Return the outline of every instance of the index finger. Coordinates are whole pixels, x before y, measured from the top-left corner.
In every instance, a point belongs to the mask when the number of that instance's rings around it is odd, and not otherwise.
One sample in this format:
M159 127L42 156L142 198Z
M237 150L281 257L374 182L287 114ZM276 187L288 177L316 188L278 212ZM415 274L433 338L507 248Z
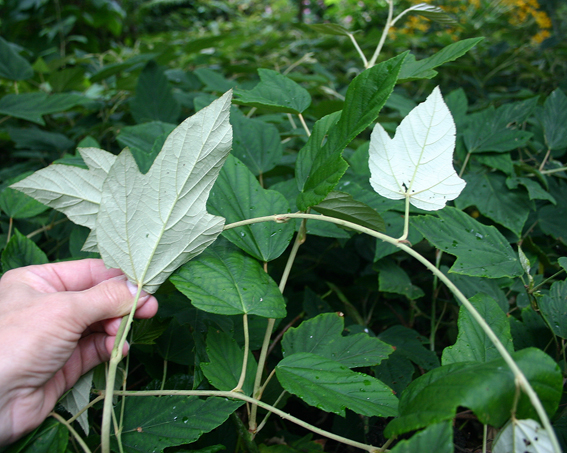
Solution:
M25 269L34 275L41 278L46 283L52 286L53 290L58 292L63 291L82 291L97 285L101 282L117 276L122 275L122 271L118 269L107 269L101 259L82 259L84 260L71 261L56 263L52 263L36 266L30 266Z

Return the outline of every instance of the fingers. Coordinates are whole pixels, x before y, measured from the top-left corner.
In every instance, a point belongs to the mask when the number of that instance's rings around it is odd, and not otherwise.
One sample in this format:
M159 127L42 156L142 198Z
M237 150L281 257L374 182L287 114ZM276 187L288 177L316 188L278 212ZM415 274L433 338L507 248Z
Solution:
M107 269L101 259L85 259L81 260L56 263L51 263L39 266L30 266L21 269L21 271L30 273L30 280L35 276L44 281L45 284L52 286L54 291L80 291L88 289L108 279L123 274L119 269ZM31 286L42 291L43 288L36 288L37 281Z
M88 290L77 292L63 292L56 295L58 300L65 305L65 309L69 311L68 315L69 319L73 319L81 332L92 324L103 320L122 317L129 313L132 307L137 289L134 285L127 281L123 275L103 281ZM157 311L157 302L154 297L142 292L137 305L142 315L150 316ZM150 301L148 309L143 307Z

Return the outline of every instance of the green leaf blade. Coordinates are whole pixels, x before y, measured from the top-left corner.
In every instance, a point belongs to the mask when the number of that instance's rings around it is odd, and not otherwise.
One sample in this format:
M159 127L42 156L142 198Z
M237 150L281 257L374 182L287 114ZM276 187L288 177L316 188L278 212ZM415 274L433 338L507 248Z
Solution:
M411 223L434 245L448 254L455 255L457 259L449 271L470 276L493 278L508 277L517 277L524 273L517 256L501 233L493 226L486 226L478 222L467 214L455 208L447 207L438 212L438 217L430 216L419 216L411 218Z
M247 256L234 247L221 242L209 248L189 265L183 266L171 277L171 282L184 294L191 299L193 305L202 310L212 313L227 315L245 314L256 315L269 318L285 318L285 302L276 284L257 261Z
M360 414L370 416L392 416L397 414L397 398L393 395L393 391L384 384L369 375L354 372L334 361L311 353L301 352L286 357L276 366L276 374L284 389L299 396L307 403L323 410L344 416L346 407Z

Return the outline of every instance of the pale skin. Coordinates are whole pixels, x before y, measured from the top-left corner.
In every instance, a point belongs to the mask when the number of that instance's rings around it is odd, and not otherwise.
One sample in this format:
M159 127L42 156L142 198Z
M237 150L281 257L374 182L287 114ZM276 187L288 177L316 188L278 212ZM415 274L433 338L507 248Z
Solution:
M91 259L21 268L6 272L0 281L0 446L9 444L41 424L53 409L58 400L80 377L98 364L109 360L121 317L129 313L134 301L136 286L129 283L119 269L106 269L102 261ZM158 306L156 298L142 292L135 315L139 318L150 318L156 314ZM128 351L125 345L124 354Z

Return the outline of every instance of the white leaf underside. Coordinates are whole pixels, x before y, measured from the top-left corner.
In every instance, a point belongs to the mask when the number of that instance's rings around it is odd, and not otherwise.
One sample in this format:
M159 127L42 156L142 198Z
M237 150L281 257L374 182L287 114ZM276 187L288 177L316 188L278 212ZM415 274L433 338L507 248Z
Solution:
M232 129L229 122L231 91L187 120L171 133L146 176L141 174L133 157L128 150L122 152L111 169L104 183L100 209L95 231L99 251L107 266L118 267L134 282L141 283L146 291L152 293L177 268L204 250L222 231L225 219L206 213L206 203L209 193L230 150L232 141Z
M394 138L391 138L380 124L376 124L371 136L369 165L371 172L370 183L376 192L389 199L402 199L409 197L411 204L418 208L430 211L443 208L447 201L455 199L465 186L465 182L455 172L452 163L456 129L450 112L443 100L439 89L437 86L427 99L412 110L397 128Z
M74 223L93 229L95 226L101 198L102 185L110 168L116 159L116 156L103 150L95 148L80 148L79 151L89 170L73 166L57 164L51 165L34 173L26 178L12 185L11 187L23 192L44 204L65 214Z

